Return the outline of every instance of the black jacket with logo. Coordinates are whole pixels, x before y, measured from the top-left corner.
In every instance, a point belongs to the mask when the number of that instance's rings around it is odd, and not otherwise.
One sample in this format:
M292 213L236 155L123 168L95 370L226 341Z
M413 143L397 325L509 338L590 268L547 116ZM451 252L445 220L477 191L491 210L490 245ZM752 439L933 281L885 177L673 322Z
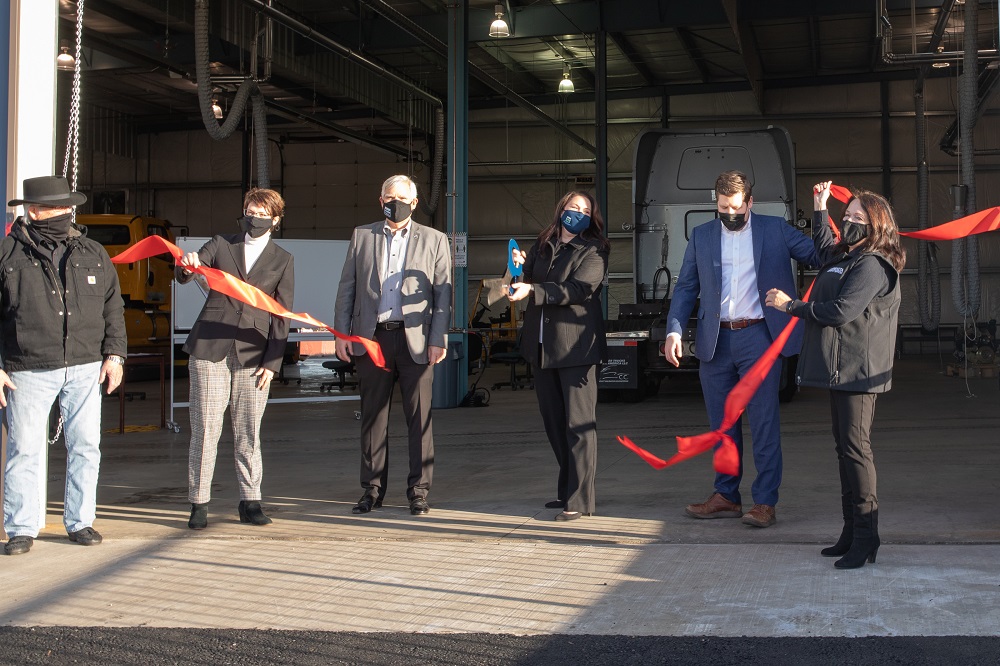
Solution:
M801 385L853 392L880 393L890 390L900 298L899 274L888 260L879 254L856 251L834 255L832 235L823 217L814 222L815 243L822 259L828 259L818 273L809 302L795 301L790 313L805 320L803 344L797 368L797 382Z
M101 361L108 355L126 356L127 350L124 310L117 273L104 247L95 241L86 238L86 228L74 225L66 242L65 261L65 286L59 276L59 267L52 264L52 255L36 245L28 233L23 218L18 218L12 226L10 234L0 242L0 350L3 370L14 371L51 369Z
M534 293L525 312L520 347L522 355L530 362L547 369L597 364L607 359L607 350L600 290L608 270L609 252L594 242L577 236L566 243L547 242L540 247L537 243L528 251L523 268L523 280L534 285ZM540 328L543 342L539 346Z

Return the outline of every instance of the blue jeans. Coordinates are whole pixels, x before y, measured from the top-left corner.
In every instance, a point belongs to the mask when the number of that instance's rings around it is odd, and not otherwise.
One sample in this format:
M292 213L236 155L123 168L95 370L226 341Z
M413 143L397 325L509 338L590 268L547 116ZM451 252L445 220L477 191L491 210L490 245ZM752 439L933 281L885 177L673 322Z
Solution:
M64 521L67 532L75 532L92 525L96 515L96 494L100 462L101 404L99 378L101 361L64 368L10 372L10 377L17 390L7 390L8 457L4 477L4 526L9 537L20 536L36 537L45 524L47 484L47 437L51 406L58 399L63 420L63 429L67 450Z

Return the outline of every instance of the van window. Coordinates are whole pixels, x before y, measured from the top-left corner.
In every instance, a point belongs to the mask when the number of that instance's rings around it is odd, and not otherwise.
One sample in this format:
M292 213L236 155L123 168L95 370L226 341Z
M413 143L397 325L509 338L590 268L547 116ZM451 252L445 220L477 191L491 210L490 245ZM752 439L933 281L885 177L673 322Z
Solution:
M711 221L718 217L718 210L691 210L686 213L685 218L685 238L689 241L694 228L700 225Z
M126 246L131 244L131 240L129 227L125 225L102 225L92 224L87 226L87 237L100 243L104 246Z
M158 225L151 224L147 226L146 232L147 236L158 236L167 239L168 237L165 227Z

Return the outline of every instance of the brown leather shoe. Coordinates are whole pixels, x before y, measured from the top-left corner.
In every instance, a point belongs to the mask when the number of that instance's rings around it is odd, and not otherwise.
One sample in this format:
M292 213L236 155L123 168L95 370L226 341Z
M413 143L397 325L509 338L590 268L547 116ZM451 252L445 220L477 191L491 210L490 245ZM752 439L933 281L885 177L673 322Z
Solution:
M742 523L749 525L762 528L768 527L776 523L776 512L773 506L761 504L754 504L751 510L742 516Z
M686 514L694 518L705 519L728 518L738 518L742 516L742 506L728 500L719 493L714 493L703 503L688 505L685 510Z

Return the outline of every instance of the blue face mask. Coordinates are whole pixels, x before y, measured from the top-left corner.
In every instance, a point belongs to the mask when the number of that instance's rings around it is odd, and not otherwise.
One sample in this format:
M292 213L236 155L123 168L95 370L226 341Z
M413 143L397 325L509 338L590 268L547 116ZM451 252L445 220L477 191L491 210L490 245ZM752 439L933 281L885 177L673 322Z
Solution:
M565 210L562 215L561 222L564 228L571 233L576 235L587 229L590 225L591 220L590 216L578 211L569 210Z

